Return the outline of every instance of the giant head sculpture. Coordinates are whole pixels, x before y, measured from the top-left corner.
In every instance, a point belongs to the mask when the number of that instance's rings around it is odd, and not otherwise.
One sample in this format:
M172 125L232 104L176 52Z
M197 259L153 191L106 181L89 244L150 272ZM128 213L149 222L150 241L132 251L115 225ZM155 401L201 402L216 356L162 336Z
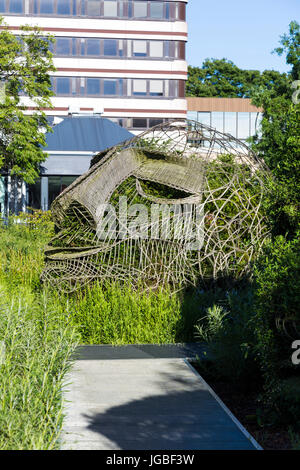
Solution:
M192 121L174 121L159 125L124 143L95 156L89 171L80 177L53 202L52 210L56 233L46 250L46 263L42 278L63 291L71 292L92 281L118 280L149 288L155 288L167 282L175 288L188 284L196 284L200 278L216 278L226 276L240 277L248 272L250 263L267 235L261 208L265 179L269 171L243 142L206 126Z

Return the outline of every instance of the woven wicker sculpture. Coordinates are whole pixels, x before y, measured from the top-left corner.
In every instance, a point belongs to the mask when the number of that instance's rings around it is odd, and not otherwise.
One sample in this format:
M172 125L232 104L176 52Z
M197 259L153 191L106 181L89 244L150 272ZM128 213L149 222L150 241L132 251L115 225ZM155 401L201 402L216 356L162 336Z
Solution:
M267 170L250 151L246 145L230 136L193 121L183 122L174 121L157 126L126 142L94 157L90 170L80 177L55 200L52 206L53 217L56 225L56 234L46 251L46 263L43 275L44 280L66 292L70 292L94 280L117 280L154 288L167 283L176 287L188 284L196 284L199 278L238 277L248 272L249 264L259 249L267 233L261 213L261 203ZM144 214L147 209L151 217Z

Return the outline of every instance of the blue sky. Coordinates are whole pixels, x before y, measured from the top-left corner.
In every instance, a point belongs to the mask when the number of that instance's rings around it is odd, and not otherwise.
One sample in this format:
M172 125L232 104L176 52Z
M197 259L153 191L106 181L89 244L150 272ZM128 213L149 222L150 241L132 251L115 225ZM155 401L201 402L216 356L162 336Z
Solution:
M278 45L280 36L288 31L288 25L293 20L300 22L300 0L189 0L187 11L187 16L189 35L187 49L187 60L189 65L200 66L205 58L226 58L232 60L238 67L246 69L256 69L260 70L273 69L283 72L289 70L284 58L270 53Z

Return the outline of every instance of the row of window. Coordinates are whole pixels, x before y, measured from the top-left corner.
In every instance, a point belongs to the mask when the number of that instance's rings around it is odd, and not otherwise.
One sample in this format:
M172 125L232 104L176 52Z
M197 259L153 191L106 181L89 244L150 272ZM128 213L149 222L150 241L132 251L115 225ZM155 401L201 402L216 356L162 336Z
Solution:
M168 121L170 119L164 118L145 118L139 117L137 118L109 118L109 119L117 124L122 127L129 129L134 129L141 130L150 128Z
M23 14L41 16L76 16L87 17L110 18L143 19L156 20L185 20L186 5L182 2L175 2L152 0L0 0L0 13L11 14Z
M184 97L184 80L134 79L95 78L79 77L51 77L52 88L56 96L79 96L102 97L154 97L162 97L169 98Z
M50 43L50 49L56 57L66 57L70 56L106 58L106 57L131 58L161 58L180 59L185 60L185 43L181 41L138 40L101 39L89 38L57 37L54 44Z
M187 114L188 119L194 120L214 128L218 131L223 133L227 133L239 139L246 139L253 135L257 132L261 118L261 114L256 112L203 112L189 111Z
M121 117L123 118L115 117L108 117L109 120L115 123L121 127L129 129L136 129L138 130L143 129L147 129L163 123L171 120L167 118L143 117L136 117L138 118L130 117ZM53 125L55 117L53 116L48 116L49 125Z

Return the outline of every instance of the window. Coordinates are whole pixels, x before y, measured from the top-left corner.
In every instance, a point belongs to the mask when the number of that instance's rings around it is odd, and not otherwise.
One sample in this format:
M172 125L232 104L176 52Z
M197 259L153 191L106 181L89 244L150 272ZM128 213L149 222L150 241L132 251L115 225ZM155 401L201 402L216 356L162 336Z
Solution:
M145 118L133 118L132 123L132 127L135 128L147 128L147 119Z
M166 7L165 5L166 9L165 18L168 19L170 18L170 3L168 2L166 2Z
M223 123L223 112L212 112L211 115L211 126L215 128L216 130L220 132L224 132Z
M161 80L150 80L150 95L153 96L163 96L163 81Z
M247 112L238 112L238 135L237 137L241 139L247 139L250 135L250 114Z
M85 54L85 39L81 38L80 41L80 55L84 56Z
M167 95L166 93L166 96L175 97L177 97L179 92L179 87L178 82L180 81L176 80L169 80L169 82L167 82L169 85L169 90Z
M61 192L61 177L59 176L51 176L53 177L48 177L48 198L49 207L54 200Z
M117 81L115 80L104 80L104 95L116 95L117 93Z
M78 177L70 176L49 176L48 179L48 202L49 206L50 206L56 197L74 181Z
M136 18L143 18L147 17L147 2L143 1L143 2L136 1L138 2L134 2L134 11L133 16Z
M86 78L82 77L80 79L80 89L79 94L83 96L84 94L85 96L85 79Z
M87 0L87 15L90 16L100 16L100 1L98 0ZM84 4L84 2L81 3Z
M152 119L150 117L149 122L149 127L153 127L162 123L163 123L163 119L154 119L156 118Z
M104 56L117 56L117 40L109 39L105 39L104 42Z
M151 80L143 79L102 78L90 77L55 77L51 76L51 87L56 95L61 96L109 96L113 97L124 96L137 96L146 97L144 96L160 97L177 96L178 80L163 80L155 79Z
M53 14L54 12L54 2L51 0L40 0L40 13L43 14Z
M143 57L147 56L147 42L145 41L133 41L133 56L138 57Z
M56 44L49 40L47 37L42 37L43 41L45 41L48 45L49 51L53 53L55 52L54 49L54 44ZM21 43L22 45L22 41L21 39Z
M116 0L104 0L104 16L107 17L117 17L118 15L118 4Z
M35 208L36 209L40 209L41 207L41 178L38 178L35 182L34 184L30 184L28 187L29 207Z
M56 54L62 56L66 56L70 54L70 39L68 38L57 38L56 43Z
M229 134L236 138L237 135L237 113L235 112L225 112L224 115L224 132Z
M147 81L145 80L133 80L133 95L139 96L148 94L147 93Z
M50 76L50 84L51 82L50 88L53 92L54 90L55 78L52 76Z
M77 84L76 77L72 77L71 81L72 83L72 95L76 95L77 93L77 86L76 86Z
M87 94L90 95L100 95L100 79L96 78L87 78Z
M100 56L100 40L96 39L87 39L86 42L86 51L87 55Z
M4 12L2 13L6 12L6 7L5 3L6 5L6 0L0 0L0 12Z
M176 44L178 44L177 51L177 56L180 60L181 59L185 60L185 43L181 41L180 41Z
M11 13L23 13L23 0L10 0L9 3L9 10L7 10Z
M77 42L76 38L72 38L72 55L75 56L77 55Z
M119 40L118 42L119 46L119 56L122 57L123 57L124 53L124 45L123 40Z
M194 119L201 123L205 125L210 126L211 117L211 113L209 112L196 112L196 114L197 116L190 119Z
M252 136L256 134L257 131L259 134L259 128L261 121L262 117L262 113L252 112L250 114L251 128L250 135Z
M56 80L56 94L59 95L69 95L70 93L70 79L67 77L57 77Z
M164 15L164 4L161 2L151 2L150 7L150 17L152 18L159 19L163 19Z
M163 42L161 41L150 41L150 57L163 57Z
M167 57L171 57L170 50L170 41L165 41L164 44L164 56Z
M57 14L60 15L70 15L71 13L71 9L70 0L57 0Z
M135 19L158 20L178 19L185 20L185 6L182 2L157 0L153 1L141 0L0 0L0 12L23 13L25 2L29 4L30 8L34 15L56 15L83 16L98 18L124 18Z

